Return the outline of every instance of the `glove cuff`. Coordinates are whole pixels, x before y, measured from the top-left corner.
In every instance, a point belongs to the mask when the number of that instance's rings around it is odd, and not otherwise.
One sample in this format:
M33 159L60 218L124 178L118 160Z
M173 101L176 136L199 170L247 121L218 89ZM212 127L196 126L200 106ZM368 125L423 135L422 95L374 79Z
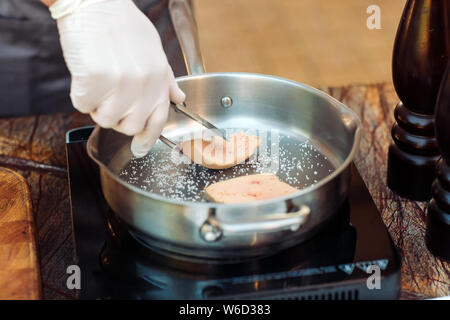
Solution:
M72 13L80 7L83 6L83 7L89 5L101 2L108 1L106 0L56 0L49 8L52 18L56 20L64 17Z
M74 12L81 4L84 0L56 0L49 8L52 18L56 20Z

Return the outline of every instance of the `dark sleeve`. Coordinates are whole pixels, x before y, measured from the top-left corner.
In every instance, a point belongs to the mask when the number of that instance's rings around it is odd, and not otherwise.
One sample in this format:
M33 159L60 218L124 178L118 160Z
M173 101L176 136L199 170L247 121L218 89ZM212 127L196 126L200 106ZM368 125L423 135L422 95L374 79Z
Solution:
M172 24L168 8L168 4L169 0L137 0L136 3L139 8L148 16L159 32L167 57L176 77L187 74L183 56ZM188 1L190 5L192 1Z
M70 98L70 75L62 55L56 23L51 19L48 9L37 0L0 0L0 117L74 111ZM149 18L159 31L166 54L176 76L185 75L186 71L182 54L172 25L168 8L168 0L134 0L136 4Z

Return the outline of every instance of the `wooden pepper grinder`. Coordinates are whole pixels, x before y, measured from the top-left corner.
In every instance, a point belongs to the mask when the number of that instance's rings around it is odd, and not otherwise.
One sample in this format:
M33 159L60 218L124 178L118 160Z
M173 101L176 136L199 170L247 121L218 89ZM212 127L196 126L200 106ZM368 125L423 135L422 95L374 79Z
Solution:
M437 165L436 172L437 177L433 183L432 188L432 199L428 206L426 240L428 249L434 254L450 261L450 64L449 62L444 76L440 90L436 106L435 116L436 136L442 156Z
M449 53L448 48L449 35L447 22L449 14L450 0L407 0L398 29L394 46L392 69L395 89L401 101L396 107L394 113L396 122L391 130L393 141L389 147L387 183L390 189L398 194L414 200L424 201L431 197L431 185L435 177L435 166L440 156L434 131L434 109L441 79L448 60Z

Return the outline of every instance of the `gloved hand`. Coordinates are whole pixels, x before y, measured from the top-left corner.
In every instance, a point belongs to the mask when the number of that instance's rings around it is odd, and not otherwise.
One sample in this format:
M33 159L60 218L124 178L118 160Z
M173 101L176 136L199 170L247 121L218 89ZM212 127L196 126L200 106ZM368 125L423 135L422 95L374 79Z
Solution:
M176 83L162 46L158 32L147 17L139 10L131 0L57 0L50 8L52 17L56 19L65 60L72 76L71 91L70 95L75 108L84 113L89 113L96 123L105 128L112 128L124 134L134 136L131 146L132 153L139 158L146 155L158 138L167 120L170 101L180 103L184 101L185 96Z

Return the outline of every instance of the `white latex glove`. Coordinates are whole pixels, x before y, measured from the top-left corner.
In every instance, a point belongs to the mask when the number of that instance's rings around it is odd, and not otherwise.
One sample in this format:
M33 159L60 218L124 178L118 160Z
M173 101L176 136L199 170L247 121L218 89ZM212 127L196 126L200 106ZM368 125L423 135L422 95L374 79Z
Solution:
M130 149L135 156L141 157L147 154L158 138L167 120L170 101L180 103L184 101L185 96L176 83L162 46L158 32L150 21L135 5L131 0L57 0L49 9L57 22L64 58L72 76L71 91L70 95L75 108L84 113L89 113L94 121L102 127L114 129L127 135L134 135Z

